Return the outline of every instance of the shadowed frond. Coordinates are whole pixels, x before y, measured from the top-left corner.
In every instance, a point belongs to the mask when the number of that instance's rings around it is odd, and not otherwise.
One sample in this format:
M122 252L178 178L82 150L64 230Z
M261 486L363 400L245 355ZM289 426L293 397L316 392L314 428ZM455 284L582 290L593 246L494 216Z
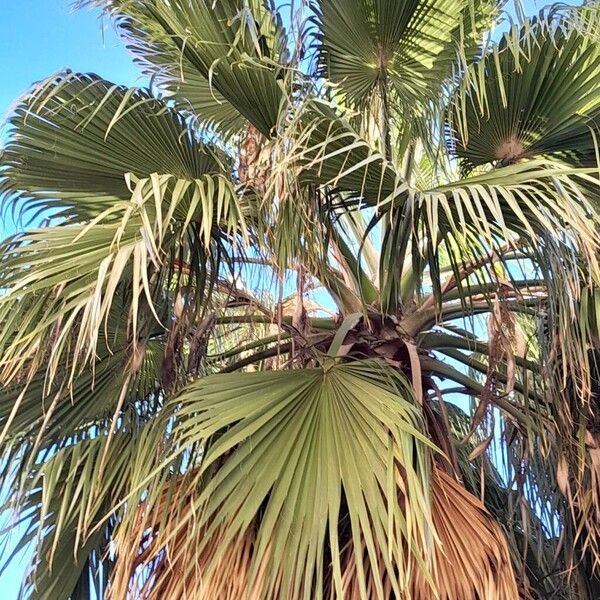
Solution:
M198 2L157 0L134 2L127 0L88 0L82 3L102 6L116 21L130 49L158 86L174 97L181 108L193 110L201 121L209 125L221 125L227 130L239 130L246 119L255 125L264 135L269 136L277 123L281 103L284 96L278 82L284 68L280 62L286 55L285 34L280 20L262 0L224 0L217 2L202 0Z
M596 166L597 160L597 142L600 70L600 13L593 7L582 14L569 10L548 13L511 29L481 60L470 67L454 100L452 111L452 123L456 140L452 144L464 167L469 169L489 163L509 164L522 159L546 155L562 159L574 165Z
M132 191L126 175L141 179L157 173L191 180L209 174L228 174L225 157L214 148L199 141L181 116L143 90L115 85L96 76L65 72L38 85L22 98L9 121L9 138L3 151L0 179L6 206L20 207L33 218L57 215L82 220L93 218L117 201L131 198Z
M352 102L363 103L372 92L378 90L381 83L387 87L388 80L393 102L398 102L404 116L425 106L427 101L437 97L456 69L459 55L465 60L474 55L486 30L496 13L497 2L461 0L442 0L397 2L386 0L371 2L361 0L350 5L342 0L316 0L319 28L319 50L320 74L341 87Z

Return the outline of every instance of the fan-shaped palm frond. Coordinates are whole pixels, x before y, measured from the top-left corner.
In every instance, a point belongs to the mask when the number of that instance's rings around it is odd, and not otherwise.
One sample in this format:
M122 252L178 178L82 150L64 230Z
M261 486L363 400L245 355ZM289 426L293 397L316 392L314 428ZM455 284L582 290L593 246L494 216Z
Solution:
M596 164L598 95L597 90L600 74L598 65L600 25L597 9L591 7L583 15L570 10L563 12L552 12L513 28L481 60L470 67L461 89L457 93L452 115L456 139L455 152L467 168L490 163L509 164L521 159L549 155L579 166Z
M285 68L286 45L285 32L277 15L262 0L225 0L217 3L209 1L191 3L184 0L173 2L162 0L140 3L123 0L86 0L83 4L101 5L117 22L131 49L147 73L185 109L191 109L206 124L222 125L228 130L239 130L246 118L268 137L277 123L280 106L284 96L278 82Z
M453 74L458 54L463 54L465 58L474 55L481 42L481 38L494 15L497 6L496 2L441 1L421 2L417 0L408 2L378 1L374 2L360 1L351 6L341 1L331 0L316 1L319 27L319 58L322 75L339 85L352 101L361 103L377 88L380 82L389 80L390 88L403 109L414 110L424 106L427 100L440 94L442 86Z
M412 392L393 370L377 362L357 362L311 370L245 375L213 376L187 389L164 415L165 422L176 419L168 435L193 464L199 464L172 486L150 492L161 498L152 514L141 513L119 539L117 553L123 553L113 593L123 596L138 568L159 560L158 578L142 582L150 598L188 594L199 598L231 595L234 589L253 590L266 597L293 596L309 597L316 577L318 590L326 585L338 597L363 598L369 589L378 597L400 592L422 558L422 550L427 541L428 506L422 486L427 477L427 442L420 432L419 418L404 395ZM496 578L484 584L491 597L510 597L514 583L505 548L481 506L447 476L437 472L434 522L466 531L448 511L467 499L473 527L490 528L488 554L469 556L474 571L489 572L484 561L493 561ZM451 578L449 549L442 548L432 582L426 576L413 584L421 589L415 597L428 597L432 583L441 590L481 588L479 580L457 581L448 589L446 578ZM204 440L225 429L205 455ZM162 528L158 523L177 514L172 527ZM157 446L155 438L149 437L148 451ZM404 520L409 505L415 520ZM180 543L193 534L195 543ZM194 494L200 481L205 492ZM170 576L171 568L181 574L176 579ZM443 544L452 544L450 535Z
M187 127L183 118L144 90L127 88L110 83L95 76L64 72L40 84L22 99L10 120L11 138L3 151L1 175L4 189L11 194L18 193L25 202L24 208L38 213L49 210L48 199L52 198L57 209L69 208L64 212L58 212L58 216L71 217L74 211L77 219L93 218L117 201L131 199L132 191L126 176L130 174L139 179L158 173L190 180L204 176L226 173L228 169L225 157L214 148L200 142Z

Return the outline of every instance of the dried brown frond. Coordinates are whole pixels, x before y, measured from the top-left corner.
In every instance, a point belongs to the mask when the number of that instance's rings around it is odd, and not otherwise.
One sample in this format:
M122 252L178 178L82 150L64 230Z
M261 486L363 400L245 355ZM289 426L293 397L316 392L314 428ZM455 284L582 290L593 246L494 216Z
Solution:
M432 581L425 580L422 568L414 565L406 594L406 600L518 600L519 594L506 540L500 528L486 510L482 503L451 476L435 466L432 478L432 516L438 539L431 557L431 565L428 570ZM361 600L361 583L365 582L368 598L377 598L366 549L364 543L360 553L364 556L364 575L358 572L351 541L343 551L346 568L342 573L344 588L344 600ZM395 598L390 580L382 583L386 600L391 600Z
M500 528L486 510L481 502L454 479L436 467L433 472L433 497L432 510L434 525L440 542L435 548L431 574L438 593L437 597L423 578L420 570L415 569L412 594L414 600L458 600L516 600L519 596L506 540Z
M134 526L116 537L116 561L108 597L132 600L162 600L174 598L181 600L231 600L245 598L258 600L261 596L260 584L255 584L251 590L249 584L256 530L251 524L242 537L229 542L225 540L228 531L221 529L215 532L207 544L205 530L198 528L192 506L193 497L187 476L182 476L175 485L175 489L167 483L159 501L150 511L145 504L141 506ZM221 555L221 560L214 560L217 550L222 551L223 543L229 546ZM261 582L260 574L255 580Z
M558 457L556 464L556 478L557 484L566 501L568 526L573 530L574 546L565 548L567 561L571 573L581 569L589 575L600 575L600 446L599 375L598 350L590 350L587 354L587 365L582 365L582 372L573 374L564 394L565 401L556 407L559 436ZM589 368L586 382L576 377ZM584 390L587 386L591 390L588 396ZM561 342L556 335L557 343Z
M503 394L507 396L513 391L516 379L516 372L515 351L522 352L522 343L519 336L517 323L514 315L507 304L507 300L515 290L511 285L504 281L499 281L496 297L488 323L488 363L486 377L477 408L473 415L471 429L466 439L470 438L477 429L488 424L487 430L493 429L489 422L491 418L489 408L494 402L498 395L498 376L501 368L506 365L506 381ZM479 453L484 452L489 444L492 434L488 431L484 431L484 436L488 441L479 448Z
M271 169L270 150L267 140L252 124L248 124L243 134L240 142L239 155L239 177L241 184L253 187L263 187L269 175Z
M119 536L116 548L116 564L111 587L111 597L118 598L153 600L176 598L198 600L277 599L277 591L262 589L262 582L270 577L259 568L257 575L252 576L256 528L251 523L241 538L226 542L228 531L218 530L212 536L210 542L206 543L205 532L194 526L195 518L190 518L191 504L183 501L179 494L184 493L191 503L192 496L184 476L174 490L167 485L159 503L150 515L141 508L135 531ZM433 474L433 518L439 542L435 543L429 571L432 581L427 581L421 568L415 564L409 571L411 580L399 583L407 590L406 600L516 600L519 596L508 548L502 532L478 499L465 490L454 478L436 467ZM342 579L344 600L358 600L362 598L361 585L365 582L368 599L378 597L367 550L363 541L364 573L359 572L351 535L342 550ZM392 582L383 581L384 600L391 600L395 597ZM160 526L159 520L169 513L169 520ZM381 556L381 572L385 573L384 560ZM215 562L212 558L218 554L223 558ZM332 586L331 572L326 587ZM223 543L228 545L227 551L223 553ZM326 596L335 592L324 590ZM267 565L268 551L263 564Z

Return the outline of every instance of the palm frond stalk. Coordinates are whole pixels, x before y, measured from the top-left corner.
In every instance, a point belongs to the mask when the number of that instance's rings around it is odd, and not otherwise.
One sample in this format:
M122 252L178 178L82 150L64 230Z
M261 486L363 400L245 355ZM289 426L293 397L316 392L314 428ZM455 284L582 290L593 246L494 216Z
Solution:
M0 486L9 498L3 509L19 536L15 553L4 552L3 569L22 548L35 548L20 598L52 600L115 599L207 599L489 600L598 598L600 586L600 316L598 112L600 108L600 8L555 6L505 27L502 5L492 0L312 0L286 7L264 0L84 0L110 17L152 86L132 90L90 74L61 72L33 86L10 114L0 168L0 203L21 225L0 247Z

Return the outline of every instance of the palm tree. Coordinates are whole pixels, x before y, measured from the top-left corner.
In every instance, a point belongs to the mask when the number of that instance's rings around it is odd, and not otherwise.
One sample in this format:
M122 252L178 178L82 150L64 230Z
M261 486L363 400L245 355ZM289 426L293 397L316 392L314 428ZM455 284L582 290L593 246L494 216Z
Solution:
M151 84L151 89L128 89L91 74L61 72L32 87L10 115L0 169L2 207L21 218L22 228L0 248L0 478L20 547L36 547L21 597L54 600L94 598L204 599L434 599L598 598L600 546L600 380L596 361L600 354L598 116L600 109L600 14L595 5L549 7L534 18L522 17L493 34L504 13L494 0L308 0L281 7L267 0L86 0L110 16Z

